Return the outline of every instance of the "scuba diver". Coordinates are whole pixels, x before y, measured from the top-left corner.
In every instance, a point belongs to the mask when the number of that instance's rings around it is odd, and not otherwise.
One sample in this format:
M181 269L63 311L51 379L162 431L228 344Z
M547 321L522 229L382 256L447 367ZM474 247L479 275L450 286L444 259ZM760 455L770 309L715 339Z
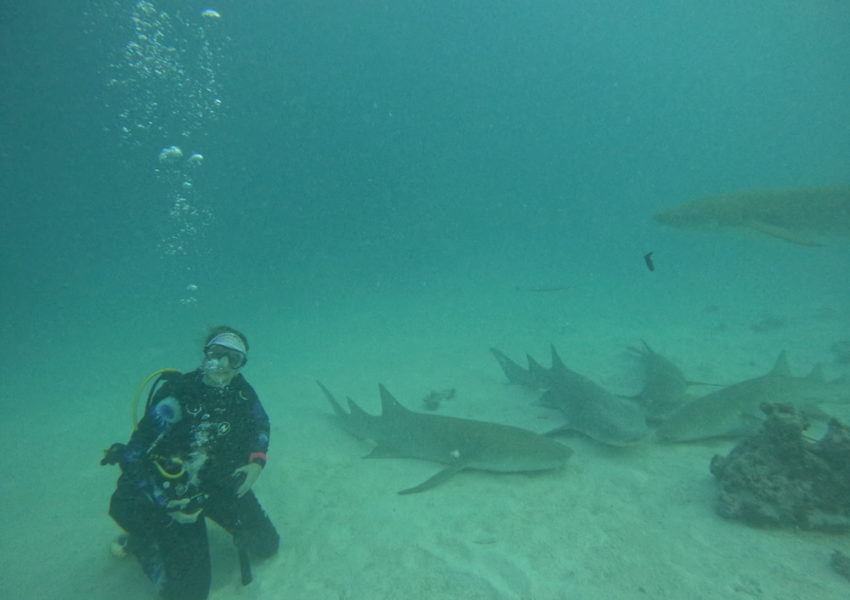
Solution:
M265 465L269 439L269 419L256 393L239 371L247 362L248 342L242 333L222 325L211 330L204 344L204 359L200 368L188 373L164 372L150 390L147 409L127 444L112 444L100 464L119 464L121 471L108 513L125 532L113 544L113 553L119 556L134 554L163 599L202 600L208 597L211 575L205 519L209 518L232 534L239 554L243 585L251 580L249 556L265 559L278 550L279 535L251 489Z

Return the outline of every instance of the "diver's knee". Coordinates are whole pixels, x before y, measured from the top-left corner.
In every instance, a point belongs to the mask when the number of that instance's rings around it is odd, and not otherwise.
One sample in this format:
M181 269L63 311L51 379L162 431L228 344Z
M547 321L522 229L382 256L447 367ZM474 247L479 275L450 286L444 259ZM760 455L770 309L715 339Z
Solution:
M258 558L262 559L270 557L278 551L280 543L280 538L276 530L272 529L261 533L252 537L250 544L250 550L252 554Z

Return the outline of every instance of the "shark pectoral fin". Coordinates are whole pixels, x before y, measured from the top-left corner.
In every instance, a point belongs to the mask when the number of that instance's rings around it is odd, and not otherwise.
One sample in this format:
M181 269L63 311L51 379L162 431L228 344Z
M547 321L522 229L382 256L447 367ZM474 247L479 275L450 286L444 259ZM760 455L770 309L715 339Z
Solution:
M457 462L447 467L420 484L416 486L399 491L398 495L404 495L422 492L432 488L446 481L463 469L469 464L465 462Z
M780 226L756 220L749 220L744 224L749 228L772 237L795 244L806 246L817 247L823 245L806 238L799 233Z

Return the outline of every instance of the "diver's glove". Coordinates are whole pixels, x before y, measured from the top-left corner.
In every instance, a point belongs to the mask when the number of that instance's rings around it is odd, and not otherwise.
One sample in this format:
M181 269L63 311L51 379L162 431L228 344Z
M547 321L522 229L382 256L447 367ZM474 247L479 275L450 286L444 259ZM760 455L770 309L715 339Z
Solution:
M254 462L245 465L236 469L232 475L234 478L242 476L244 473L244 478L235 492L237 497L241 497L249 491L261 473L263 468L260 464Z
M176 522L182 524L187 524L196 522L203 509L194 504L190 505L194 500L190 498L184 498L182 499L169 501L166 505L167 514Z
M104 456L100 462L100 466L120 464L122 463L124 454L126 450L126 444L114 443L108 449L104 450Z

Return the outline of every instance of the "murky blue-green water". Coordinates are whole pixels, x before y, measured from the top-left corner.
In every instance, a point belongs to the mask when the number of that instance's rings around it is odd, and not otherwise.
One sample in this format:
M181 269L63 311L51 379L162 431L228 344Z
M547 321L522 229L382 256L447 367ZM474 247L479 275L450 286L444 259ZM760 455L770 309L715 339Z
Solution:
M4 594L19 597L105 597L125 584L142 598L151 592L130 569L116 573L101 544L113 533L104 512L112 481L96 464L101 448L124 436L129 399L144 374L166 365L191 369L204 328L224 321L246 331L258 353L253 374L267 401L308 390L297 402L323 407L311 379L336 375L335 388L356 387L445 371L498 378L486 350L495 343L515 354L543 351L551 341L594 366L644 337L693 357L690 364L709 373L759 374L785 348L804 365L824 361L835 377L847 370L833 350L849 337L848 241L837 237L821 248L807 248L756 235L703 234L664 229L651 219L655 210L696 197L746 189L850 184L850 14L843 2L503 1L234 2L89 0L85 3L8 3L0 9L0 248L2 360L2 469L13 490L4 495L4 512L40 532L2 541ZM278 441L292 425L286 406L270 407ZM750 325L771 316L788 326L756 338ZM73 539L73 553L51 539L56 530ZM729 347L751 357L724 362ZM841 598L838 579L821 597ZM656 270L648 272L642 256L652 250ZM432 358L444 347L452 359Z

